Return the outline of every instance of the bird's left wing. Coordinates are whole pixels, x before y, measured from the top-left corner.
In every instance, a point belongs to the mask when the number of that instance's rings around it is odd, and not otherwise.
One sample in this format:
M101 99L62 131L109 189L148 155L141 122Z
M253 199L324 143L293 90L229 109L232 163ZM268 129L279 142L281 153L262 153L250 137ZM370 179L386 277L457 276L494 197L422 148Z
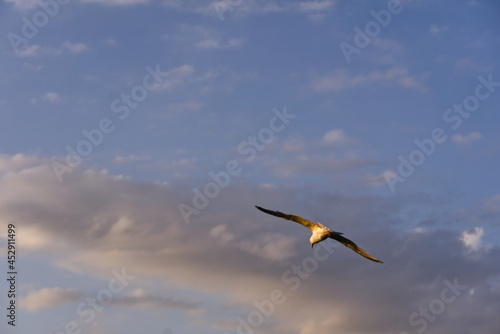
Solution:
M373 262L383 263L383 262L375 258L369 254L363 249L359 247L352 241L346 238L339 234L334 232L329 235L329 237L340 242L357 253L370 260L375 261Z
M268 210L258 206L254 206L259 210L271 215L278 217L296 222L306 227L312 231L316 228L319 226L317 224L305 219L298 216L283 213L278 211L274 211Z

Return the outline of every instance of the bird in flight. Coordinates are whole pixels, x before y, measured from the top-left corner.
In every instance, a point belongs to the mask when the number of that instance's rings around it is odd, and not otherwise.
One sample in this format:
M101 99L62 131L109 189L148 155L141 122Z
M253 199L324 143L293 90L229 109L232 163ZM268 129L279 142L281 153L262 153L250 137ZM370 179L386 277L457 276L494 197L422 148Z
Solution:
M311 239L310 237L311 248L313 248L314 244L318 243L328 238L331 238L338 241L362 256L372 261L376 262L383 263L383 262L375 258L367 253L366 251L359 247L352 241L342 236L343 233L339 232L335 232L331 230L327 227L320 223L314 223L298 216L286 214L278 211L274 211L268 210L258 206L256 206L257 209L271 215L293 221L298 223L302 225L311 230L312 234Z

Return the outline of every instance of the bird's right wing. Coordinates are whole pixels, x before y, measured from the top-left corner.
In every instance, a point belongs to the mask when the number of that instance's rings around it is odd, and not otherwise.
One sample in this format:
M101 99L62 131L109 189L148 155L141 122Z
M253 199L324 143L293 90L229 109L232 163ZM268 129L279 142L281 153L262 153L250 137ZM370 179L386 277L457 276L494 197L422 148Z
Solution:
M331 233L329 237L340 242L357 253L370 260L375 261L373 262L383 263L383 262L375 258L369 254L363 249L359 247L352 241L348 239L337 233Z
M302 218L298 216L286 214L278 211L274 211L268 210L258 206L254 206L261 211L274 216L293 221L298 223L306 227L312 231L316 228L319 226L317 224L310 221Z

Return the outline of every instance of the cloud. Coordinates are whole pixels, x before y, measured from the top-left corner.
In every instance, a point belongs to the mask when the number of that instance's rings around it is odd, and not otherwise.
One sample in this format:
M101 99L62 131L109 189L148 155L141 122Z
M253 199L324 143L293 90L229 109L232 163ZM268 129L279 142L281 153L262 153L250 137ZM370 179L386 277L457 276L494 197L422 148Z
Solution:
M21 57L38 57L51 55L53 56L57 56L62 54L64 50L66 50L74 54L77 54L89 50L89 48L86 44L82 43L72 43L66 40L61 46L57 47L48 47L37 44L27 46L23 48L20 48L19 52L16 53L16 56Z
M49 47L45 47L37 44L35 44L20 49L16 54L17 56L22 57L37 57L47 55L60 55L62 50L58 49Z
M494 68L493 64L489 66L481 65L476 62L470 57L459 58L455 63L455 74L464 72L468 71L475 74L480 73L484 73L491 72Z
M332 74L321 76L313 80L311 84L312 89L318 92L333 91L340 91L366 85L377 83L395 84L402 87L414 89L421 92L426 92L427 88L418 77L408 75L408 70L400 67L396 67L383 71L373 71L367 74L361 74L354 76L349 75L346 71L338 69Z
M495 244L487 252L475 251L473 257L459 250L483 248L481 239L484 233L481 227L463 233L450 228L447 213L442 211L440 229L420 229L409 223L404 211L409 205L426 204L422 217L427 217L427 208L443 208L424 196L416 202L414 196L383 197L364 195L346 195L333 191L322 192L308 186L284 186L262 187L234 179L197 215L193 215L189 226L185 224L178 210L178 203L193 205L193 185L147 183L114 176L105 171L75 169L63 183L58 182L47 160L31 157L1 156L0 163L5 168L0 177L0 215L3 221L19 221L23 229L43 231L45 241L31 248L23 248L25 261L41 261L51 268L63 268L80 278L108 279L110 268L126 267L128 274L143 277L150 286L163 287L153 294L140 289L132 289L116 299L114 307L196 310L206 301L212 303L205 322L237 326L236 317L246 318L255 309L254 302L269 300L271 291L280 289L286 300L275 307L273 315L259 329L278 334L314 331L331 332L413 332L416 328L408 324L408 318L421 307L429 308L429 302L441 296L445 278L467 287L428 328L428 333L461 332L495 333L500 321L494 311L500 308L500 299L491 297L491 280L498 276L500 248ZM342 245L334 248L331 255L319 248L310 249L308 230L298 224L264 215L254 208L256 204L321 222L338 231L383 261L383 265L370 262ZM31 293L30 308L36 309L77 299L80 293L56 288ZM309 273L315 252L327 257ZM168 297L168 288L189 292L176 298ZM47 279L54 279L61 272L46 270ZM325 240L324 245L336 245L333 240ZM201 298L192 302L193 293ZM62 244L50 242L48 236Z
M156 295L153 296L148 294L141 288L138 288L123 296L119 296L114 298L112 302L116 305L120 305L128 307L138 308L167 309L178 309L193 310L197 309L201 302L191 302L173 298L169 297L164 297Z
M135 162L143 161L151 159L152 158L148 155L143 155L139 156L131 154L132 155L124 156L118 156L113 159L113 162L119 164L127 164Z
M94 3L103 5L108 6L127 6L141 4L148 4L150 0L81 0L82 3Z
M490 213L496 213L500 212L500 194L497 194L485 200L483 206L486 211Z
M370 45L373 47L362 52L366 52L366 60L381 64L394 64L398 63L396 59L403 53L403 46L395 40L387 39L378 37L372 40Z
M245 39L243 38L230 38L224 43L219 40L215 39L207 39L200 41L194 45L197 47L205 49L226 49L235 48L239 47L245 43Z
M455 135L451 138L454 143L461 144L468 144L478 140L478 139L482 138L482 135L480 133L476 132L472 132L465 136L464 136L460 134Z
M42 160L35 156L31 156L20 153L14 155L0 154L0 173L5 172L13 172L34 166L39 165Z
M30 312L35 312L39 310L39 309L55 307L68 303L77 301L82 295L82 293L75 289L63 289L56 287L52 288L45 288L32 292L28 293L27 297L20 298L20 307Z
M56 103L61 102L61 98L60 97L57 93L53 92L47 92L41 96L42 100L52 103Z
M324 134L322 141L323 143L331 145L343 145L349 142L351 142L351 139L347 137L342 129L333 129Z
M479 251L481 247L482 244L481 239L484 233L484 229L481 227L475 227L474 229L467 231L463 232L460 239L463 243L468 249L469 251L474 252Z
M436 24L432 24L429 29L429 32L434 35L439 35L445 31L446 31L450 28L449 27L448 25L439 26Z
M70 52L75 53L80 53L89 50L88 46L86 44L82 43L76 43L66 42L61 46L69 50Z
M316 1L307 1L299 2L298 5L298 11L303 12L313 12L320 11L328 9L330 9L334 6L336 2L329 0L318 0Z
M313 1L305 1L297 3L296 11L302 13L306 13L308 19L314 22L321 22L334 8L337 2L330 0L317 0Z
M39 1L37 0L6 0L6 2L12 3L16 9L23 10L29 10L33 8L37 5Z
M168 72L169 74L163 82L154 89L157 90L164 90L168 91L173 89L185 83L188 77L190 77L194 72L194 66L186 64L172 69Z
M233 49L238 48L245 44L246 40L244 37L228 37L227 32L207 26L203 25L182 24L177 28L177 32L174 34L168 34L163 36L163 39L167 41L174 41L182 44L189 48L193 45L197 48L206 50L213 49Z
M293 256L293 248L295 239L277 234L264 234L254 241L240 240L234 234L227 231L227 225L218 225L210 230L209 235L213 238L217 240L219 244L226 246L238 248L250 254L256 255L265 259L272 261L282 261L288 259Z
M262 15L287 12L294 13L298 13L304 15L310 20L314 22L322 21L328 15L332 12L338 2L333 0L294 1L282 0L256 0L234 1L219 1L207 2L203 0L186 0L182 1L174 0L165 0L164 5L174 10L181 12L187 12L210 16L218 16L216 8L221 8L225 9L224 14L224 19L246 17L252 15Z
M169 104L168 103L167 108L170 113L179 114L186 112L194 112L200 110L203 106L203 104L195 101L184 101L186 102Z
M387 183L387 182L397 177L398 175L397 173L391 170L386 170L381 173L381 174L377 175L367 174L365 177L365 182L369 185L373 187L377 187L388 184Z
M110 47L113 47L118 45L117 41L114 39L110 37L104 40L103 41L104 44Z

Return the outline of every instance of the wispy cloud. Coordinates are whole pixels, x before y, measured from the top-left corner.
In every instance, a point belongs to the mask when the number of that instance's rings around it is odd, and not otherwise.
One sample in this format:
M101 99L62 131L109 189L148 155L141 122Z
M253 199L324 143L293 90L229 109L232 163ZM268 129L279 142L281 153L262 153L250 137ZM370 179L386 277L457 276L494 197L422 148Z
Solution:
M141 4L146 4L150 2L149 0L81 0L82 3L95 3L107 6L127 6Z
M41 96L42 100L47 101L45 102L56 103L61 102L61 97L55 92L47 92Z
M500 194L497 194L485 200L483 206L486 211L490 213L499 213L500 211Z
M340 129L333 129L325 133L322 139L322 143L329 145L337 146L341 146L353 144L358 142L348 137L344 132L344 130Z
M82 43L76 43L66 42L62 44L62 48L63 47L69 50L70 52L75 53L80 53L89 50L89 48L86 44Z
M339 91L372 84L376 83L395 84L399 86L417 90L421 92L426 92L427 88L418 77L409 75L407 68L395 67L384 71L373 71L366 74L351 75L344 70L338 69L334 73L318 77L312 81L311 86L314 90L319 92L332 91Z
M227 42L222 42L221 40L215 39L206 39L202 40L195 44L197 47L205 49L224 49L237 48L244 44L245 42L245 38L231 38L226 41Z
M386 170L384 171L378 175L368 174L365 177L365 182L369 185L373 187L386 186L388 180L391 180L397 177L397 173L391 170Z
M15 8L19 10L29 10L35 7L39 1L37 0L6 0L6 2L11 3L12 3Z
M449 26L447 25L443 25L439 26L438 24L432 24L429 29L429 32L432 34L437 36L441 34L449 29Z
M186 102L169 104L167 106L167 110L171 113L176 114L180 114L184 112L192 112L200 110L203 106L203 104L195 101L184 101Z
M166 297L155 295L147 294L142 288L138 288L123 296L119 296L113 299L112 303L116 305L120 305L128 307L138 308L143 309L143 308L160 309L175 309L192 310L197 309L201 302L194 302L177 299L170 297Z
M61 46L57 47L48 47L37 44L30 45L20 49L16 54L16 56L21 57L30 57L53 56L57 56L62 54L64 50L71 52L69 53L77 54L89 50L89 46L84 43L72 43L66 40Z
M57 287L53 288L44 288L33 292L29 292L27 296L20 299L20 307L30 312L34 312L44 308L49 308L59 306L71 302L75 302L82 296L82 292L75 289L63 289Z
M117 164L127 164L136 162L145 161L150 159L152 158L148 155L142 155L140 156L132 154L131 155L125 156L118 156L113 159L113 162Z
M181 85L186 83L187 78L191 76L194 72L194 66L187 64L172 69L168 71L169 74L163 82L154 89L157 90L163 90L168 91L173 89Z
M451 138L454 143L461 144L468 144L478 140L483 137L482 136L479 132L472 132L465 136L460 134L455 135Z
M476 227L472 229L464 232L463 232L460 239L470 252L474 252L479 251L482 245L482 243L481 239L484 233L484 229L481 227Z

